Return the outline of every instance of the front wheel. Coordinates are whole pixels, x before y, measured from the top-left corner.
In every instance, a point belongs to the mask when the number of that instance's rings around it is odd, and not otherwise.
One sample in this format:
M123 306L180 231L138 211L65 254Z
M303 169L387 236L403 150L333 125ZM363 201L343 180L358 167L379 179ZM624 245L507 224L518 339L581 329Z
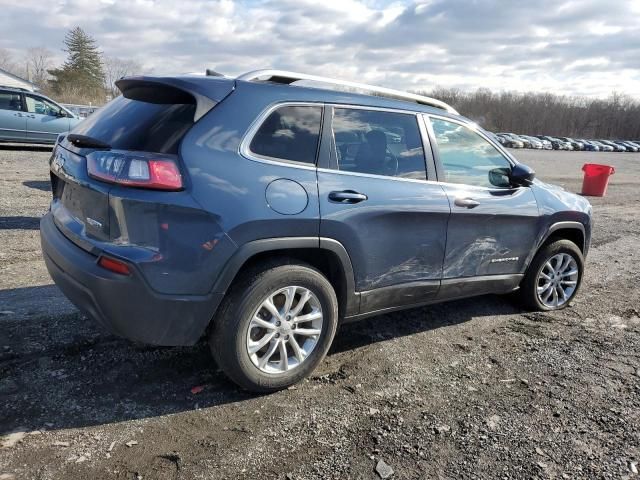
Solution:
M520 287L520 297L525 306L534 310L549 311L565 308L576 295L581 285L583 275L584 261L581 251L574 243L568 240L558 240L545 246L536 254L527 271Z
M326 355L334 337L338 321L338 309L336 295L330 283L320 272L310 266L299 264L286 264L273 266L266 266L250 273L233 286L215 318L209 341L212 353L221 369L239 386L254 392L270 392L285 388L296 383L310 374Z

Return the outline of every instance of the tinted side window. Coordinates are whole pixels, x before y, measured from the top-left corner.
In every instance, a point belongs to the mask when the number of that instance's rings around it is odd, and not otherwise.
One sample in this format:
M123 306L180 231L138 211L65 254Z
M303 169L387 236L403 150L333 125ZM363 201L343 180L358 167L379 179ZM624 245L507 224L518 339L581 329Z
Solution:
M262 124L255 134L250 144L250 151L258 155L284 160L315 164L321 125L322 107L318 106L284 106L271 113Z
M511 168L511 164L497 149L481 136L465 126L439 119L432 118L431 123L433 127L440 159L443 166L446 182L467 184L476 186L491 187L507 187L506 174Z
M20 94L13 92L0 91L0 109L4 110L21 111L22 109L22 105L21 101Z
M335 108L332 124L339 170L425 180L426 176L426 166L421 136L415 115L390 112L343 108Z

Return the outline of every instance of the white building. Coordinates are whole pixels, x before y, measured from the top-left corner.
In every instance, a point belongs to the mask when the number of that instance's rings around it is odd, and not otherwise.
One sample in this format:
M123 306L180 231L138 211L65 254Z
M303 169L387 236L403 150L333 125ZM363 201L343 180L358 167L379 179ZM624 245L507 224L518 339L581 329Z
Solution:
M2 69L0 69L0 87L5 86L17 88L21 88L30 91L34 91L39 90L37 86L27 80L13 74Z

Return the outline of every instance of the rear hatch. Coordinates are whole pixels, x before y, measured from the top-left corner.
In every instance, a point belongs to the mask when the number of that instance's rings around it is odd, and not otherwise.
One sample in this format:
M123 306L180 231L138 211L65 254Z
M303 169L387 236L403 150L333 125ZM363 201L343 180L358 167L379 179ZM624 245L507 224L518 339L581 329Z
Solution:
M178 153L181 140L190 128L218 102L233 90L233 81L208 77L160 78L135 77L121 80L117 83L123 94L81 122L71 133L60 139L53 152L50 163L53 198L51 210L57 225L66 236L87 251L96 249L96 242L108 242L121 235L117 225L110 225L110 209L109 194L115 186L157 190L181 190L184 186Z

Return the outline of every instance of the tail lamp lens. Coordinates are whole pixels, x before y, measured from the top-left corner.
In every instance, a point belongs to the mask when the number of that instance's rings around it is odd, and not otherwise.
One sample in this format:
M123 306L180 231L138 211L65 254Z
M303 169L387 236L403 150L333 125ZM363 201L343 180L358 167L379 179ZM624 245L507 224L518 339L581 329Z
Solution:
M161 190L175 191L183 188L182 177L176 159L167 157L161 159L156 156L140 155L110 151L91 152L87 157L87 167L89 176L102 181L129 186Z

